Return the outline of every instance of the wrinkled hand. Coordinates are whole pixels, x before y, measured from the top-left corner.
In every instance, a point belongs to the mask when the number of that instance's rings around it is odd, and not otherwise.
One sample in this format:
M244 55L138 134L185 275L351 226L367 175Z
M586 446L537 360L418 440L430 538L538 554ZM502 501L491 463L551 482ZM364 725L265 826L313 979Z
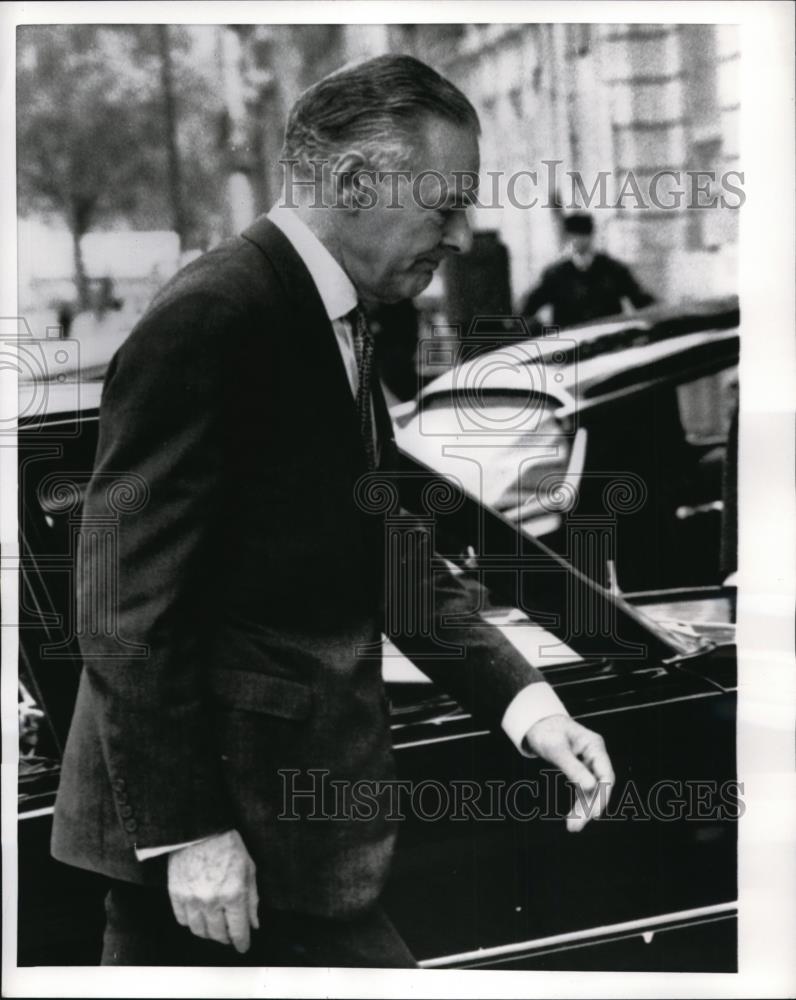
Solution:
M251 928L259 928L255 866L238 832L233 830L206 839L196 844L178 849L168 856L168 888L173 910L178 923L189 928L197 936L232 945L241 953L249 949Z
M537 721L528 731L525 738L532 751L559 768L576 787L576 800L566 820L568 832L579 832L591 818L599 816L607 804L615 779L614 773L602 737L578 723L569 716L560 714L546 717Z

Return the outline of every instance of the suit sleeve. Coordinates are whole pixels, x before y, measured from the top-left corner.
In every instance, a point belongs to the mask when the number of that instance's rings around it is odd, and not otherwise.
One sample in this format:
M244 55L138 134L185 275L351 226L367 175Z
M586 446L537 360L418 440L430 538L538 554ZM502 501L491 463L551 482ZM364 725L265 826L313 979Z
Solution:
M103 393L97 460L84 502L82 558L78 558L78 608L82 627L81 649L112 789L122 792L119 819L132 847L140 849L195 840L235 826L224 793L202 676L213 645L213 570L224 468L224 376L239 320L231 303L198 293L175 299L145 317L114 359ZM144 499L126 510L115 501L131 483ZM109 516L110 534L95 530Z
M486 594L480 584L467 587L436 558L432 570L419 563L413 568L406 557L402 571L407 573L404 586L385 596L387 600L401 600L400 593L415 593L418 599L417 607L423 605L430 610L431 629L395 630L388 635L392 642L438 685L494 729L503 725L507 710L520 693L530 685L547 685L541 672L531 665L498 628L485 621L477 612ZM393 611L387 618L395 622L408 621L407 617ZM550 688L551 703L560 704ZM528 722L527 730L539 716L538 714ZM512 732L519 729L515 721Z

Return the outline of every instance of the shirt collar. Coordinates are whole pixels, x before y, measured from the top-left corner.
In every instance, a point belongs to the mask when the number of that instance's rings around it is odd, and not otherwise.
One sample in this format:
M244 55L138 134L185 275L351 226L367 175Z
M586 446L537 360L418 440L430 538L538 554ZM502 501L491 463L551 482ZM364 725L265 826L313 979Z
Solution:
M269 220L276 225L293 246L307 268L316 286L330 321L335 321L345 316L358 305L358 297L355 287L343 269L323 244L293 210L284 206L276 205L267 214Z

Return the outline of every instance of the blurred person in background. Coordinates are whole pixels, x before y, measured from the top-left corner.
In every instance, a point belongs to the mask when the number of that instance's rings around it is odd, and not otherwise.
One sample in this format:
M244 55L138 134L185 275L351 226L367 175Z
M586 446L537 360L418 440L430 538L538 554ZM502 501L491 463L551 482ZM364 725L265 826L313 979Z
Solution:
M563 228L567 238L567 251L564 258L545 269L540 282L527 296L522 306L522 315L532 322L541 308L548 306L552 309L551 324L556 327L563 328L622 313L625 300L637 309L655 302L654 297L640 287L629 268L621 262L595 249L594 220L590 213L576 212L564 218Z
M90 291L90 307L76 313L70 323L70 335L82 343L93 339L105 337L118 332L120 320L119 315L124 304L123 300L116 296L113 278L107 275L95 282L91 282Z
M71 301L67 300L59 300L55 303L56 315L56 321L60 331L59 336L60 339L69 339L72 325L76 312L75 304Z

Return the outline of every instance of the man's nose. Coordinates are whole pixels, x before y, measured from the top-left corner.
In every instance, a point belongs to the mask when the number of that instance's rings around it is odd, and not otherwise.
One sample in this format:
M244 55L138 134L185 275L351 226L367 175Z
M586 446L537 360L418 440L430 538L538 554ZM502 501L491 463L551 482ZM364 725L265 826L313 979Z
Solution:
M451 212L443 232L442 245L452 253L467 253L473 246L473 232L465 210Z

